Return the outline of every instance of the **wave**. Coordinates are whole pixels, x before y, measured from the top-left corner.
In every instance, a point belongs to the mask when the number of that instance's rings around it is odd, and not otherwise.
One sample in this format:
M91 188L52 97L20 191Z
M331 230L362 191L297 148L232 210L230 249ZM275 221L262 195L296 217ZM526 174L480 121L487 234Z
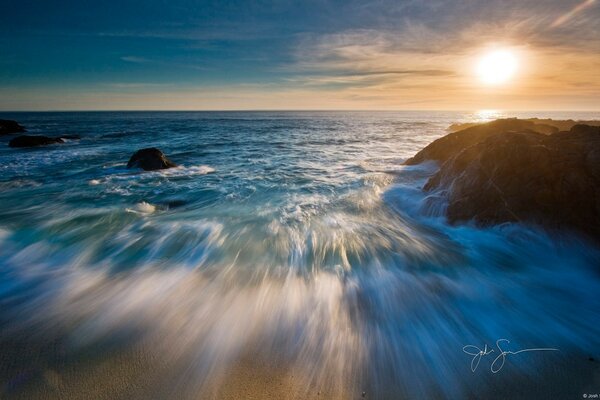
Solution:
M191 167L181 166L162 170L152 171L142 171L126 169L124 163L119 163L106 167L106 175L102 178L96 178L88 180L88 184L94 186L104 184L108 184L120 182L143 180L154 177L191 177L205 175L213 173L216 171L213 167L205 165L189 166Z
M107 114L72 127L90 138L79 146L35 152L34 158L4 147L0 151L7 161L0 168L13 183L0 183L0 350L10 388L18 386L31 398L47 396L50 382L60 382L59 391L81 397L135 393L142 386L149 390L133 398L215 398L219 390L237 385L236 373L264 389L285 388L287 397L358 398L366 391L365 398L513 398L502 389L528 383L559 382L574 392L579 390L600 345L599 249L573 235L541 232L527 225L509 224L481 229L469 224L450 226L444 219L444 196L422 193L423 182L437 169L436 165L398 166L402 160L443 132L446 120L429 123L400 122L401 118L370 116L368 120L330 117L340 129L331 132L310 116L289 124L249 118L222 125L208 113L200 126L191 123L188 135L172 136L172 113L160 118ZM484 359L475 374L470 369L471 358L462 351L464 345L491 346L500 338L510 339L512 348L555 347L560 352L515 355L499 375L489 375L490 360ZM153 172L126 169L123 159L150 140L191 165ZM117 141L92 139L121 131L124 126L130 132ZM585 369L581 380L555 371ZM64 126L82 117L60 114ZM302 146L303 142L327 143L331 146ZM162 143L155 132L168 132ZM231 150L219 145L231 141ZM273 125L286 128L273 133Z
M204 175L212 173L216 171L213 167L205 165L198 165L196 166L192 166L188 167L182 166L159 171L160 174L168 176L183 176Z
M243 355L258 353L268 358L282 357L305 388L342 386L350 392L367 389L374 397L389 390L415 397L434 394L442 390L448 398L464 397L472 386L489 379L483 374L466 376L469 361L461 350L463 345L491 343L502 337L521 346L552 346L567 354L592 348L598 344L598 284L592 271L585 267L588 250L573 263L573 248L554 251L551 244L538 239L532 243L527 233L507 250L494 245L499 236L493 232L482 235L464 231L464 240L478 240L492 248L483 253L475 248L471 265L443 273L414 273L396 268L381 267L359 272L315 271L309 279L283 270L243 278L243 266L223 266L220 272L191 270L183 266L160 270L148 265L124 275L113 275L104 271L71 266L50 274L34 296L19 305L19 316L12 316L12 328L38 326L38 334L54 337L58 334L53 327L69 327L68 342L72 347L82 348L112 340L116 336L133 343L151 343L150 351L174 369L175 381L160 381L173 389L180 383L194 391L225 377L226 372ZM522 358L510 368L519 373L530 373L539 367L540 358ZM522 257L512 271L507 266L498 270L501 258ZM27 276L31 269L21 264L20 276ZM16 264L25 259L18 254L11 261ZM565 272L563 263L571 260L571 268Z
M82 349L113 341L116 336L130 345L142 346L169 367L167 376L147 376L172 390L185 388L188 395L221 382L241 358L259 354L269 360L282 360L304 388L337 387L343 398L364 390L377 399L391 393L412 397L430 397L443 392L448 399L468 396L473 386L484 385L490 376L469 372L470 359L461 350L467 344L484 345L505 337L519 347L556 347L561 353L535 357L522 357L510 367L514 374L533 374L543 361L588 352L599 345L600 300L596 266L600 260L600 251L574 238L558 242L555 238L517 224L485 229L446 225L442 219L419 212L426 197L412 185L397 184L379 192L363 207L349 206L361 198L356 194L335 205L324 203L322 207L338 207L300 219L260 220L147 221L126 225L102 243L68 247L56 253L58 237L19 248L14 232L6 231L0 235L0 272L4 280L4 315L11 323L2 330L8 336L37 327L35 334L67 342L71 349ZM409 167L405 181L419 182L429 170ZM135 211L142 214L156 210L154 205L139 202ZM308 394L299 388L298 399Z

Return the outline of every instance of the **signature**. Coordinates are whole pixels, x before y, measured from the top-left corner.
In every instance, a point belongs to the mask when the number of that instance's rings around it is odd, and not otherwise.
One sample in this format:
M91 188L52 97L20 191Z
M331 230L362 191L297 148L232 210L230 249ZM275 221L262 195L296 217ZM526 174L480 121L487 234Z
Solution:
M504 350L502 346L511 342L506 339L498 339L496 343L498 355L491 364L490 369L492 373L498 373L504 366L507 356L526 352L545 351L559 351L558 349L552 348L532 348L515 351ZM472 356L471 365L471 371L475 372L482 358L495 352L496 349L489 349L486 343L482 349L473 345L467 345L463 347L463 352Z

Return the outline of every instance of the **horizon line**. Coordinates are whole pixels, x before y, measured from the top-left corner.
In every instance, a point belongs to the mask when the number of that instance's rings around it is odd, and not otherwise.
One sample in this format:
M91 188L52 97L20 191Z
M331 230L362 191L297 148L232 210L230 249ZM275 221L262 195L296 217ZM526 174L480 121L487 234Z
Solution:
M498 109L483 108L479 109L196 109L198 110L190 109L60 109L54 110L50 109L44 110L0 110L0 113L52 113L67 112L71 113L84 112L481 112L483 111L492 112L583 112L600 113L600 109L591 110L589 109L551 109Z

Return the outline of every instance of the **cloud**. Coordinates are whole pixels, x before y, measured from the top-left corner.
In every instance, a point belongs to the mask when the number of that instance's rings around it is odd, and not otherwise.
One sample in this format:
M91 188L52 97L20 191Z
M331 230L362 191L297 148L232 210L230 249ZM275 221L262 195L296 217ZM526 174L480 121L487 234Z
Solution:
M422 105L432 108L464 108L476 104L485 108L521 107L527 100L537 108L562 96L570 101L579 94L582 101L599 100L600 92L598 49L600 45L600 2L589 0L496 0L484 1L462 0L326 0L246 2L241 0L229 2L177 0L165 1L147 0L147 7L139 8L139 2L108 0L103 3L68 1L60 7L41 4L35 14L19 0L7 0L11 11L0 26L6 37L0 44L0 75L8 77L7 84L37 86L41 93L43 89L39 82L49 82L59 88L81 83L82 90L103 84L110 93L102 93L98 98L121 98L128 107L151 108L149 95L164 99L167 94L177 101L179 107L224 106L246 108L255 98L257 108L292 108L306 105L310 108L389 108ZM513 84L492 91L481 87L473 75L473 66L481 53L492 47L509 48L520 55L520 68ZM15 96L7 96L3 101L8 105ZM186 92L188 86L202 95ZM90 94L85 98L90 105L94 100Z
M372 87L402 81L413 83L426 80L433 84L441 78L447 79L455 77L457 73L453 65L446 60L447 56L419 44L408 35L390 31L381 31L371 29L350 31L319 36L310 35L303 38L296 49L293 62L281 68L293 75L288 80L302 85L338 87ZM422 42L426 37L421 37Z
M135 56L124 56L119 59L128 63L141 64L151 64L160 67L176 68L180 68L196 70L206 70L207 68L201 65L189 62L180 62L176 60L166 59L151 59L143 57Z
M123 61L131 63L138 63L138 64L151 62L151 61L147 59L142 57L132 56L124 56L120 58Z
M586 95L595 90L600 94L600 81L587 88L580 82L593 82L600 67L597 51L600 46L600 36L593 15L598 16L598 9L592 9L588 0L586 13L569 13L573 16L558 30L551 22L569 9L561 1L540 2L480 2L460 1L449 3L431 2L430 7L437 9L434 15L415 18L408 15L391 27L384 23L378 28L349 29L325 34L308 33L301 36L293 53L293 61L281 67L292 76L286 80L297 85L337 92L351 101L359 99L376 99L403 104L415 104L425 101L428 97L438 104L443 103L469 102L484 98L519 99L557 95L565 90L580 91ZM474 66L478 57L484 52L497 47L508 48L519 55L521 65L517 82L505 89L497 89L502 95L491 97L474 77ZM545 79L553 74L554 80Z
M172 87L172 84L164 83L140 82L114 82L110 83L107 83L106 86L117 89L132 89L136 90L141 89L151 89Z
M560 26L568 22L586 9L594 5L595 0L585 0L572 9L557 18L551 25L551 27L555 28Z

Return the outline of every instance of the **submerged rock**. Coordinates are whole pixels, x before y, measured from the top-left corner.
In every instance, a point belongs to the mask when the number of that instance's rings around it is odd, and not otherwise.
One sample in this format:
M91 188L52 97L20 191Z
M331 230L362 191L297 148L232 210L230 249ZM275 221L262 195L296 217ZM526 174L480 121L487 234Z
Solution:
M151 170L156 170L172 168L178 166L171 161L157 148L146 148L137 151L132 155L127 165L128 168L138 167L148 171Z
M475 127L451 134L433 143L417 155L414 159L424 161L430 158L442 162L440 170L432 176L424 187L426 191L442 191L448 202L447 217L451 223L473 219L479 226L507 222L532 222L551 229L574 229L600 241L600 127L574 125L569 132L560 132L548 135L539 133L527 128L525 123L520 131L497 130L495 134L489 127L496 124L490 123L485 129L472 131ZM448 143L446 148L439 147L441 143Z
M26 131L24 127L20 125L17 121L0 119L0 135L3 135L15 133L21 133Z
M21 135L9 141L9 146L18 148L25 147L34 147L48 145L58 143L65 143L61 138L55 138L44 136Z

